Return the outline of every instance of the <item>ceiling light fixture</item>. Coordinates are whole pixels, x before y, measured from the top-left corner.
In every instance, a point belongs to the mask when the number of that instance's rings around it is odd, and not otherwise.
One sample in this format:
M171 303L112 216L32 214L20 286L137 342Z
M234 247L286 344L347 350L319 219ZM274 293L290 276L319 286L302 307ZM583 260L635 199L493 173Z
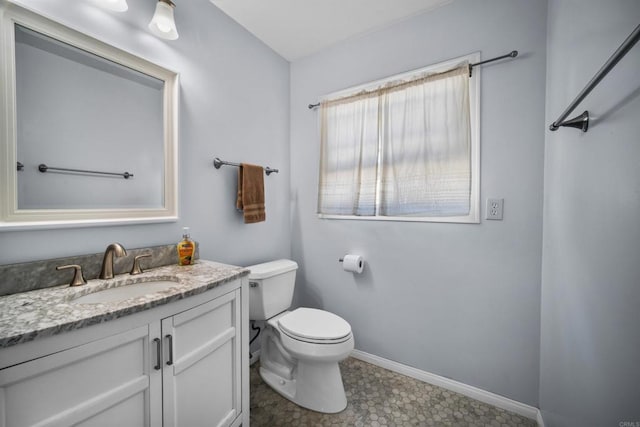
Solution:
M128 10L128 5L126 0L101 0L100 3L104 8L114 11L119 12L124 12Z
M175 4L170 0L158 0L155 12L149 26L150 31L155 35L161 38L169 40L174 40L179 37L174 18L174 12Z

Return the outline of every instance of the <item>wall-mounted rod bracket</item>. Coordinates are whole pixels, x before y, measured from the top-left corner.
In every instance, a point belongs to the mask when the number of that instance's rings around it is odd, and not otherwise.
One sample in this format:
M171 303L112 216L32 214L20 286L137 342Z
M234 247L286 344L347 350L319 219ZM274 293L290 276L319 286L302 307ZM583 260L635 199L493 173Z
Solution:
M550 130L554 131L561 127L571 127L580 129L584 132L587 132L589 125L589 113L586 109L582 114L571 119L562 122L558 124L553 123L550 127Z

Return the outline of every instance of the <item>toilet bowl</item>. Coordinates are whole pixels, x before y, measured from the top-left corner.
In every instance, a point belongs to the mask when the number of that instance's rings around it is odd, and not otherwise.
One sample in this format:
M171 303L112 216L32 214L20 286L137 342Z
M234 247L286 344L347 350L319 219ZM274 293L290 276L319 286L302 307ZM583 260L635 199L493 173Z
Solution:
M329 413L339 412L346 408L347 400L338 363L348 357L354 347L354 340L349 323L335 314L322 310L311 308L298 308L289 312L295 280L296 263L288 260L280 260L248 267L252 271L249 277L250 285L249 305L251 320L266 320L266 325L261 337L260 375L267 384L284 397L301 406L318 412Z

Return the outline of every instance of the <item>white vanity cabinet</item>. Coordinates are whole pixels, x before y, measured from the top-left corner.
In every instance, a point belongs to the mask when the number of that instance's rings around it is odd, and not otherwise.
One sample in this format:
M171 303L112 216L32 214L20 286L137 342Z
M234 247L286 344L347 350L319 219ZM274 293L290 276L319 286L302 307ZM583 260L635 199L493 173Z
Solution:
M0 350L0 358L8 350L24 353L24 361L0 370L0 427L29 426L158 426L169 427L234 426L249 424L248 379L248 319L246 277L219 286L207 292L101 324Z
M24 426L68 426L72 425L93 426L121 425L140 426L149 425L150 421L146 406L153 398L148 360L149 344L148 327L143 326L83 345L4 369L0 373L0 411L5 413L0 423L3 427Z
M163 407L163 427L202 426L227 426L232 424L242 410L241 401L241 355L239 289L187 311L162 320L162 334L165 344L164 359L162 371Z

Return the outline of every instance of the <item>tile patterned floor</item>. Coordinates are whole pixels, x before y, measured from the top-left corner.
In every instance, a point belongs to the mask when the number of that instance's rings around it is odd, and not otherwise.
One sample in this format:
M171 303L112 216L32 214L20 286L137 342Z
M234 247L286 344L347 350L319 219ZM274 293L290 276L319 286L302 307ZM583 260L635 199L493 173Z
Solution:
M262 381L258 372L259 363L255 363L251 368L250 415L252 427L298 426L303 427L347 426L378 427L431 426L486 426L505 427L520 426L533 427L537 425L534 421L458 394L390 371L353 358L349 358L340 364L348 402L347 408L339 414L323 414L301 408L280 396Z

